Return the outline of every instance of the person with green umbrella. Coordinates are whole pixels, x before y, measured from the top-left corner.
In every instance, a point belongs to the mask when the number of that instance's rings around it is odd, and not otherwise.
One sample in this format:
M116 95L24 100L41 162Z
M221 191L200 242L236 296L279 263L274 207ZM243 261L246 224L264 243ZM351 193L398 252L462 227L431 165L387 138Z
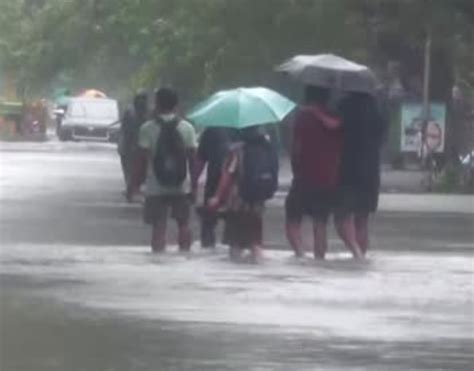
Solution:
M230 258L238 261L246 248L250 249L252 261L256 262L261 258L263 245L263 216L265 201L272 198L278 186L278 157L277 152L265 134L261 126L246 127L240 130L240 141L233 145L224 163L218 187L214 196L208 200L208 208L214 213L222 206L226 216L226 235L230 248Z
M213 197L217 189L224 161L232 143L238 139L238 130L233 128L217 127L209 127L204 130L199 139L199 144L197 152L197 156L195 174L197 180L206 168L206 173L204 191L204 206L211 197ZM206 208L199 208L200 219L201 223L201 248L214 248L217 242L216 229L219 219L218 214L207 212ZM221 240L225 244L225 235Z
M208 206L211 211L215 212L222 207L226 214L227 236L230 247L231 258L238 258L246 247L251 249L253 259L258 259L261 253L263 241L262 231L263 227L263 211L265 201L272 198L278 186L278 158L277 151L264 133L262 125L280 122L295 107L294 103L277 93L269 89L258 87L254 88L241 88L218 92L192 110L187 117L196 124L205 127L230 127L239 129L240 135L240 141L233 145L224 163L218 187L213 197L209 199Z

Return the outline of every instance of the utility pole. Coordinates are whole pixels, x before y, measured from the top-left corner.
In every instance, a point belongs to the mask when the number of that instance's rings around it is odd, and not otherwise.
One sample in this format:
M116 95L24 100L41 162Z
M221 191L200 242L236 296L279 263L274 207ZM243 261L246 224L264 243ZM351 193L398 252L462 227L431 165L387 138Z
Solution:
M426 154L424 152L424 146L426 134L426 127L429 119L430 113L430 96L429 92L430 88L431 57L431 46L432 38L431 27L427 27L427 32L425 44L424 57L424 76L423 81L422 114L423 118L422 133L422 138L421 157L424 158Z
M432 33L431 26L428 26L427 29L424 54L424 67L422 112L422 120L420 157L422 162L426 159L428 160L429 181L428 187L431 192L433 185L433 158L427 158L430 153L425 153L431 150L425 147L426 142L427 128L430 117L430 85L431 63L431 53Z

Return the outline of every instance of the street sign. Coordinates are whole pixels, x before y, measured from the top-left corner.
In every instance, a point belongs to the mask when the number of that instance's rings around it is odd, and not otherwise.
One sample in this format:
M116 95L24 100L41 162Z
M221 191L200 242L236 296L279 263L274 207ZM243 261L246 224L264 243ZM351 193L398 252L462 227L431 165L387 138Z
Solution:
M401 109L401 152L415 152L420 153L421 149L423 118L423 105L420 103L404 103ZM426 126L425 145L426 152L435 152L440 153L444 151L445 131L446 105L438 103L431 103L429 110L429 118Z

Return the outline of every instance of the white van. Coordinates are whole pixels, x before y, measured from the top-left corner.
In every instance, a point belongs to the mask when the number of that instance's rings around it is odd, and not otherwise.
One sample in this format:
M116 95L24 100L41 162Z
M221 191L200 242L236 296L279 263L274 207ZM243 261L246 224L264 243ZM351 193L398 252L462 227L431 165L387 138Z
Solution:
M105 98L87 98L79 97L77 98L71 98L64 113L64 115L58 128L58 136L61 141L72 140L86 140L107 141L112 140L113 133L120 121L118 104L116 100Z

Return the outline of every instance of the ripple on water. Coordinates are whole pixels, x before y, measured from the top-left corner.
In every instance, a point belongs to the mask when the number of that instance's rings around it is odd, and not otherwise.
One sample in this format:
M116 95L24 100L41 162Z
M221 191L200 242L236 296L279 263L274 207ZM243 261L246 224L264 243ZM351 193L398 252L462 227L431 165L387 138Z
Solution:
M101 308L144 318L203 323L219 323L276 326L282 331L295 331L321 333L370 339L387 339L410 340L436 337L449 338L471 338L474 327L471 317L472 311L473 269L472 256L437 253L412 253L374 252L366 262L354 262L344 253L329 254L327 262L316 262L309 258L293 259L287 251L266 251L263 263L258 265L234 264L227 259L225 248L219 248L213 253L197 249L189 255L179 254L175 248L163 255L150 255L145 247L92 247L52 245L44 246L15 245L1 251L0 260L3 274L23 275L42 282L50 280L54 283L41 288L60 300L94 308ZM75 295L70 295L72 285Z

